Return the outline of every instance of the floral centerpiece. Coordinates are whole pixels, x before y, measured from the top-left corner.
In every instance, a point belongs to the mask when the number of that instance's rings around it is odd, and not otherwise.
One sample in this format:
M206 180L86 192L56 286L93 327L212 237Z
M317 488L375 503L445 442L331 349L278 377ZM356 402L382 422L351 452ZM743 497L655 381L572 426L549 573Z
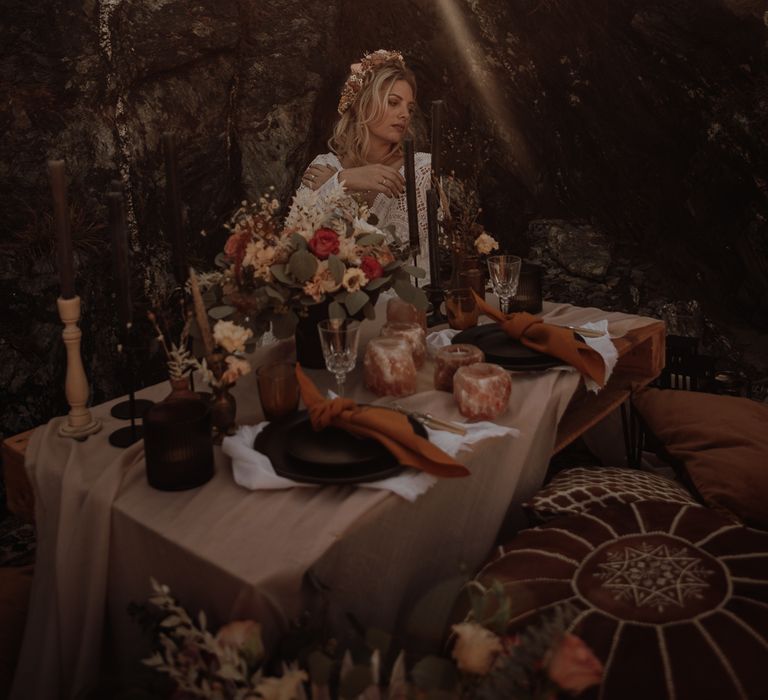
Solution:
M226 227L230 233L218 262L222 270L216 277L208 276L207 282L216 282L221 290L222 301L242 316L254 321L270 320L276 337L289 337L300 319L309 317L313 310L318 318L373 318L376 299L382 291L392 288L402 298L420 308L427 308L426 295L412 283L412 277L424 277L423 271L406 264L395 255L399 242L391 231L377 228L365 203L339 186L322 196L305 187L295 197L291 210L284 223L278 219L279 201L264 195L255 203L243 202Z

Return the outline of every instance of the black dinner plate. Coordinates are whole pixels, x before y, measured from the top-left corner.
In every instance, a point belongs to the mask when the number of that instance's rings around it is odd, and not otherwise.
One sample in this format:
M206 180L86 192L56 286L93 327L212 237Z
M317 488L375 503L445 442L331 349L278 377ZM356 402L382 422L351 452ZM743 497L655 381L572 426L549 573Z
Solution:
M554 357L529 348L505 333L497 322L478 326L462 331L452 338L452 344L464 343L477 346L483 351L487 362L499 365L506 369L512 370L535 371L547 369L562 365L563 361Z
M396 475L403 469L394 456L380 443L370 438L360 438L345 431L331 427L316 432L312 427L307 411L301 411L287 418L272 422L261 431L254 441L254 449L268 456L277 474L296 481L321 484L352 484L376 481ZM414 433L427 438L425 428L411 419Z

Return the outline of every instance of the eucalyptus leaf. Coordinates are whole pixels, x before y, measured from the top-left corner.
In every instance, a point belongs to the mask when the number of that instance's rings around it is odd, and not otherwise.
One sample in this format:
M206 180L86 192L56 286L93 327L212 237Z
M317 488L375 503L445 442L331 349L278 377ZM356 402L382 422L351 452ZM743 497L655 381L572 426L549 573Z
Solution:
M427 297L424 291L420 288L415 288L414 286L413 291L414 289L411 303L419 310L423 310L426 311L429 307L429 302Z
M399 240L396 233L396 228L394 224L389 224L380 228L384 233L388 234L396 240Z
M307 241L299 232L295 232L290 235L289 239L296 250L307 250Z
M328 268L336 284L341 284L346 268L343 262L337 256L332 254L327 259Z
M406 272L406 273L419 279L422 279L426 277L426 271L413 265L407 264L402 265L402 270Z
M347 314L343 306L338 301L334 301L329 304L328 310L329 312L329 318L334 319L338 319L342 320L346 318Z
M398 269L403 265L402 261L398 260L394 260L388 264L384 268L384 272L390 272L394 271Z
M410 303L414 303L416 288L409 282L407 277L404 279L400 277L396 277L393 283L393 287L398 296L405 301Z
M317 269L318 261L312 254L305 250L297 250L290 258L287 267L287 272L299 282L303 284L312 279Z
M373 304L369 302L364 306L362 310L364 317L368 320L375 320L375 308Z
M230 259L224 252L220 252L214 257L214 262L215 266L219 268L224 269L228 268L231 263Z
M264 288L267 295L282 302L285 301L285 296L278 290L268 285Z
M212 308L208 310L208 315L212 318L218 320L224 319L232 315L237 310L233 307L228 305L221 305Z
M362 236L356 240L357 245L362 246L374 246L382 244L385 240L383 235L378 233L370 233Z
M353 316L356 314L369 302L370 298L368 294L361 290L349 293L345 303L348 313Z
M366 291L373 291L380 288L385 285L388 284L392 277L388 275L385 275L376 279L375 279L368 283L365 287Z
M270 270L273 276L280 282L290 285L294 284L294 281L287 275L285 270L286 266L283 263L279 264L271 265Z

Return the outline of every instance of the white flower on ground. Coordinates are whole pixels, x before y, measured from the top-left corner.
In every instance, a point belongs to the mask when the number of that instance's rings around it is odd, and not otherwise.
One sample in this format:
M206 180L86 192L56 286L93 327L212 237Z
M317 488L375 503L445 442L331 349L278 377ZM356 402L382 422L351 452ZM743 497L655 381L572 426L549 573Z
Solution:
M348 268L344 274L342 282L342 285L347 291L352 292L357 291L366 285L369 280L363 271L358 268Z
M300 696L301 683L308 681L308 676L306 672L301 670L294 669L292 670L287 670L282 677L278 678L274 677L267 677L262 679L256 689L259 696L265 700L297 700Z
M487 629L475 623L460 623L451 627L458 637L452 651L452 656L456 660L458 668L463 671L480 675L484 675L489 672L497 655L504 650L500 638Z
M213 329L213 335L216 345L231 353L244 351L246 342L253 336L253 332L238 325L233 322L220 320L216 324Z
M486 233L482 233L475 241L474 244L475 248L479 254L487 255L494 250L498 250L499 246L498 242L490 235Z

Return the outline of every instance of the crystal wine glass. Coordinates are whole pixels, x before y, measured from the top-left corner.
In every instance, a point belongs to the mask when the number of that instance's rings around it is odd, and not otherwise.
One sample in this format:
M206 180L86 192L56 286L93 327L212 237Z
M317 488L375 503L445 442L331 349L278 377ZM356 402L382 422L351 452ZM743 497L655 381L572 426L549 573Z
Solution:
M360 323L353 320L327 319L318 323L318 327L326 368L335 375L339 396L344 396L344 385L346 376L355 366L357 357Z
M512 255L499 255L488 257L488 264L490 279L495 292L499 298L501 311L506 314L509 312L509 303L511 298L516 294L518 285L522 261L520 257Z

